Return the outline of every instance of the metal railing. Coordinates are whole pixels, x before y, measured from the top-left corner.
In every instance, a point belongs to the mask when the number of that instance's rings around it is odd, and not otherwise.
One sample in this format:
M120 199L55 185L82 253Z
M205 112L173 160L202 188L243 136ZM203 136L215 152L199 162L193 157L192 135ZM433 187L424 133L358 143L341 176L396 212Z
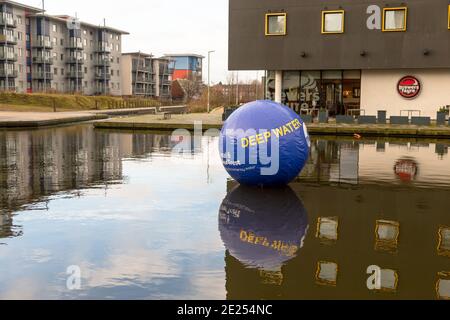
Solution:
M98 80L110 80L111 78L111 74L107 73L106 74L104 73L95 73L95 79Z
M84 73L81 71L70 71L66 73L66 78L74 78L83 79L84 77Z
M18 55L14 53L10 52L4 53L5 52L0 52L0 60L1 60L18 61Z
M16 27L17 27L17 21L11 17L7 17L3 15L0 14L0 26Z
M39 37L33 41L33 47L38 48L43 48L52 49L53 47L53 43L49 40L51 39L45 39L41 37Z
M32 74L32 78L36 80L44 80L44 79L48 80L52 80L54 76L54 74L50 72L41 72L37 71L39 72L33 72Z
M12 78L17 78L18 76L18 71L16 70L0 70L0 77L3 78L7 78L5 77Z
M54 61L53 62L53 58L49 57L41 57L37 56L39 57L33 57L33 63L38 64L47 64L52 65Z
M85 60L82 58L72 57L68 57L67 62L69 64L84 64Z
M12 35L8 35L0 34L0 43L4 43L17 44L18 40L17 37L16 37Z

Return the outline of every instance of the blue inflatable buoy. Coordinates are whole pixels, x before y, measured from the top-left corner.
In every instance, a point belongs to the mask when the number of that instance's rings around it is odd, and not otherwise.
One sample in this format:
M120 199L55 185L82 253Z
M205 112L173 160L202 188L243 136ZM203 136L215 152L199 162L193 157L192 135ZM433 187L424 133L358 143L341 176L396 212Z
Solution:
M310 141L307 129L303 121L292 109L272 101L256 101L244 105L235 111L224 124L220 138L220 148L223 164L230 176L243 185L256 186L271 186L286 185L296 178L304 167L309 156Z

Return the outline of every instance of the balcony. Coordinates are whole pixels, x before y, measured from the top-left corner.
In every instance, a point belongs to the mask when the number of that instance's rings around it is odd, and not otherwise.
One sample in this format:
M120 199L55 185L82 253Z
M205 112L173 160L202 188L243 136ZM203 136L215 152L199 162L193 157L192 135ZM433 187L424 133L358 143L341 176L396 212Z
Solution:
M107 45L99 45L95 48L95 52L98 53L111 53L112 49L111 46Z
M4 61L8 60L9 61L14 62L18 60L18 55L14 53L10 52L4 53L5 52L0 52L0 61Z
M18 72L15 70L0 70L0 78L17 78L18 76Z
M8 35L0 34L0 44L11 44L15 45L19 42L18 41L17 37L10 35Z
M50 72L43 72L37 71L39 72L33 72L32 74L32 78L35 80L53 80L54 74Z
M67 46L68 49L77 50L83 50L83 44L81 40L76 40L72 38L71 38Z
M94 64L96 65L94 66L101 67L109 67L111 66L111 62L110 59L105 59L107 60L95 60Z
M33 64L44 64L53 65L53 58L49 57L33 57Z
M53 49L53 45L50 39L37 38L36 41L35 39L32 46L35 48Z
M139 95L150 96L154 95L154 93L152 89L136 88L134 91L134 95Z
M76 64L83 65L85 61L83 58L71 57L69 57L66 62L68 64Z
M106 87L107 88L101 87L97 87L95 91L95 94L98 95L110 95L111 93L111 92L110 88Z
M15 20L11 17L7 17L3 15L0 15L0 26L14 28L18 27L17 26L17 21Z
M16 92L18 91L18 87L14 86L0 86L0 91L5 92Z
M66 78L73 79L83 79L84 77L84 73L80 70L81 71L76 72L78 71L70 71L66 73Z
M104 73L97 73L99 72L95 73L95 79L98 80L103 81L112 79L111 78L111 74L107 73L106 74Z
M137 76L139 77L134 77L133 80L135 83L154 83L153 79L150 77L145 77Z

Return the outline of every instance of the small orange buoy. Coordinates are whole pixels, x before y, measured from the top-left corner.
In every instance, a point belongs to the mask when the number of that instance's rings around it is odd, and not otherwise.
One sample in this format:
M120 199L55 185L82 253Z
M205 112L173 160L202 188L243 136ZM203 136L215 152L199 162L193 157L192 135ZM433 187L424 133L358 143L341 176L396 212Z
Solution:
M354 134L354 138L357 139L362 139L362 136L358 134Z

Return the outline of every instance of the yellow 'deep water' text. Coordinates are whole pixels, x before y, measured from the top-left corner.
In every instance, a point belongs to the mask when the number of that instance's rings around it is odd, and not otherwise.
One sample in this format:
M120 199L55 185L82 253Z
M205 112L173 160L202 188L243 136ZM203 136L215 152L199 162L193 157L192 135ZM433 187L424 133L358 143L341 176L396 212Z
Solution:
M241 144L242 148L248 148L267 143L273 137L279 138L293 133L298 130L303 126L297 118L287 124L271 130L272 131L267 131L262 133L247 137L241 139Z

